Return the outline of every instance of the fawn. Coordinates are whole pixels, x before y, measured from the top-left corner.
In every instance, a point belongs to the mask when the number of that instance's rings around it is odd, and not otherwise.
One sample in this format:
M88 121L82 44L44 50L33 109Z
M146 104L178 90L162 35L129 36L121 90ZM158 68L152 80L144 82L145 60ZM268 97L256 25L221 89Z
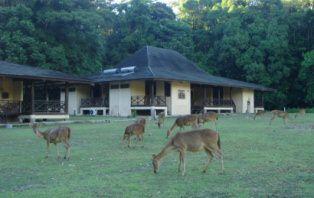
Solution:
M131 145L131 136L136 135L138 141L142 141L143 143L143 136L145 132L145 125L137 123L133 123L135 124L132 124L126 127L124 135L122 141L123 141L127 140L128 142L128 147L132 146Z

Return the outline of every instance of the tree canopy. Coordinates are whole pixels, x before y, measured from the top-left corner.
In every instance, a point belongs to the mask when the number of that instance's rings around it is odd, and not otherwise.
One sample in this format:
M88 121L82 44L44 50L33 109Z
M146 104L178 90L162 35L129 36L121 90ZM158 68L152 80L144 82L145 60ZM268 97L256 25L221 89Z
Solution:
M111 67L143 46L150 45L177 50L195 62L206 71L213 74L261 84L277 89L277 92L267 95L266 103L269 108L279 108L284 106L299 107L313 106L314 102L314 13L313 9L314 5L313 0L180 0L178 7L179 13L175 14L172 8L162 3L149 0L135 0L125 3L115 3L103 0L1 0L0 5L0 59L23 64L28 64L78 74L87 74L97 72L106 67Z

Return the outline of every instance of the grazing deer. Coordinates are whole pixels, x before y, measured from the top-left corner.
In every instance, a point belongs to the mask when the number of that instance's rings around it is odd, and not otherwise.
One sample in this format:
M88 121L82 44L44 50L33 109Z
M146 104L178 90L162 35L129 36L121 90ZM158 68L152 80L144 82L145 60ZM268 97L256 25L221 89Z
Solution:
M157 124L159 129L162 128L160 127L164 125L165 118L165 114L166 113L162 112L160 114L159 112Z
M138 141L142 141L143 143L143 136L145 132L145 125L137 123L133 123L135 124L132 124L126 127L124 135L122 141L123 141L127 140L128 142L128 147L132 146L131 145L131 136L136 135Z
M174 150L179 152L179 158L180 160L178 170L180 172L183 164L183 168L182 175L186 174L185 173L185 152L188 151L192 152L205 151L208 157L207 164L203 170L204 174L206 172L211 161L214 155L221 160L221 169L223 172L224 168L223 161L223 157L221 149L221 145L219 133L216 132L210 129L199 129L201 130L196 130L182 133L178 133L173 137L171 139L161 151L160 153L156 155L154 154L152 159L154 174L159 170L161 159L167 155L170 152Z
M272 122L276 117L281 118L283 119L285 124L287 124L288 118L288 112L283 111L279 110L273 110L271 111L273 115L271 119L269 124L271 125Z
M210 121L214 123L216 128L217 128L217 126L218 114L215 112L208 112L210 113L206 113L199 115L198 120L198 124L205 124L205 123Z
M192 126L193 128L197 128L198 126L198 115L186 115L184 116L178 117L175 121L171 128L167 131L167 137L169 137L174 129L179 126L181 131L184 127L185 126Z
M299 112L295 114L295 119L298 115L303 116L306 114L306 109L305 108L301 108L300 110L299 108Z
M264 115L266 112L267 111L261 110L259 112L258 110L255 114L253 119L254 119L255 121L256 117Z
M60 159L58 143L63 143L66 149L66 154L64 157L64 159L68 159L69 161L70 155L70 148L71 146L69 142L71 135L71 129L68 127L61 127L50 129L47 130L42 132L42 131L39 130L39 125L36 123L32 123L31 126L33 130L37 137L42 138L46 140L47 148L46 154L46 158L48 158L49 153L49 149L50 143L54 143L52 144L56 145L57 151L57 155L58 159Z

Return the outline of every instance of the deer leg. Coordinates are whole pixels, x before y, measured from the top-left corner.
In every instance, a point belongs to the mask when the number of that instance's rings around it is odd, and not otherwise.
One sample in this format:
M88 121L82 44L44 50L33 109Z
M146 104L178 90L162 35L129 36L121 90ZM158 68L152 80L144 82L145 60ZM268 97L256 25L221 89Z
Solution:
M206 164L204 169L203 171L205 174L207 170L210 163L212 159L213 155L211 152L212 151L206 150L205 151L208 157L207 164Z
M57 156L58 161L60 158L59 145L60 144L56 144Z
M186 168L185 159L185 155L183 151L181 153L182 158L181 156L182 159L181 160L183 164L183 167L182 176L186 175L185 174Z
M218 158L219 160L220 158L221 164L221 170L223 174L224 171L224 165L223 158L223 154L221 150L222 149L217 149L216 153Z
M128 137L128 145L129 149L131 145L131 139L132 138Z
M179 161L178 172L181 172L182 163L183 159L183 156L181 151L179 151Z
M45 158L48 158L49 154L49 148L50 144L47 140L46 154Z
M66 155L65 153L64 159L68 159L69 161L70 157L70 152L71 144L70 146L69 142L65 141L67 142L64 142L66 150Z
M275 115L274 114L270 121L269 125L271 125L272 121L275 119Z

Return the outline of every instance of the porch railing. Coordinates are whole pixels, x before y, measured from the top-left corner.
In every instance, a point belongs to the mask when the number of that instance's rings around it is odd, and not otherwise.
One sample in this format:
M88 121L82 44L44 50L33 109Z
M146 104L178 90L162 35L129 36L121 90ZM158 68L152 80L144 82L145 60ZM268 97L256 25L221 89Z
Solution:
M264 104L262 99L256 99L255 97L254 102L254 107L264 107Z
M235 106L234 101L231 99L207 99L206 101L205 99L203 105L206 107L231 107Z
M63 101L56 100L52 101L40 100L34 100L34 109L32 113L31 107L31 103L29 102L24 101L23 104L22 112L28 114L35 113L45 113L49 114L58 113L65 113L65 102Z
M135 107L138 106L166 106L166 97L164 96L155 96L152 101L151 96L131 96L131 106Z
M17 115L21 113L21 101L7 100L0 100L0 115L8 116L13 115Z
M81 99L81 102L80 107L109 107L109 102L108 98L87 98L85 99Z

